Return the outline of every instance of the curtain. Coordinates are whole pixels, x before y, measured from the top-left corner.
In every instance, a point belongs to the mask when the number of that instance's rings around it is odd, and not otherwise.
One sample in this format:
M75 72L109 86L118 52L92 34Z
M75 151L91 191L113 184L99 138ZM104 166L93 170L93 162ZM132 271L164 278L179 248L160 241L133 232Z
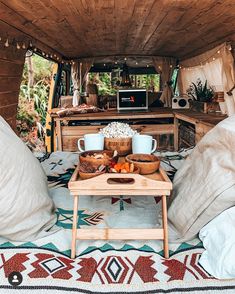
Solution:
M185 94L191 83L196 82L198 78L204 83L207 79L208 85L213 87L216 92L220 91L224 91L225 102L220 102L221 111L228 114L229 116L235 113L235 92L231 97L226 92L230 90L233 86L235 82L234 75L234 60L231 51L231 46L225 43L198 56L180 62L181 67L178 80L178 85L180 94Z
M73 86L73 101L72 103L73 107L78 106L80 102L80 98L79 87L80 83L79 76L79 67L80 63L78 61L74 61L76 62L73 62L71 70L71 75Z
M156 71L160 73L163 85L163 91L160 100L164 103L164 107L170 107L172 106L172 102L173 92L171 85L169 82L171 81L172 74L176 64L176 59L169 57L153 57L153 63Z
M74 91L73 96L73 107L78 106L80 103L80 94L82 90L82 88L85 82L90 69L93 63L94 59L90 58L91 59L86 59L78 61L73 62L72 67L72 72L71 72L73 87Z

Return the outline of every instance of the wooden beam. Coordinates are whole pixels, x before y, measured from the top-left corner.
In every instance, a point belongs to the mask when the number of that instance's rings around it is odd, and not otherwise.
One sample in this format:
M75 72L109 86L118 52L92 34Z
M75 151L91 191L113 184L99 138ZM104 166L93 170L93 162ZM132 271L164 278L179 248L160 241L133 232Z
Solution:
M112 228L99 229L95 228L97 229L78 229L77 232L77 238L75 239L84 240L158 240L162 240L163 238L163 229L146 229L148 228L142 229L129 229L131 228L125 229L110 229Z

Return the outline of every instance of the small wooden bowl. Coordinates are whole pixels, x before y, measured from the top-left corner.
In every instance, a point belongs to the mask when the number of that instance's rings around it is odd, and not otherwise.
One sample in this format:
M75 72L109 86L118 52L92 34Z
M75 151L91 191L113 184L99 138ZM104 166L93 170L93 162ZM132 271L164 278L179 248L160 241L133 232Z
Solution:
M106 166L110 164L111 160L113 160L116 162L118 158L117 157L113 158L114 151L106 150L89 150L91 151L86 151L81 153L79 157L81 165L83 163L84 163L88 164L93 167L96 168L101 165L105 165ZM101 154L102 154L106 153L108 157L104 158L97 159L92 157L85 157L88 155L93 155L94 153Z
M160 160L157 156L148 154L131 154L127 156L126 157L126 161L130 163L133 163L136 168L137 166L140 170L140 174L144 175L153 173L159 169L160 165ZM147 162L144 162L145 161Z
M120 156L124 156L131 153L132 151L132 138L130 137L126 138L105 138L104 141L104 148L108 150L112 150L112 151L116 150Z
M105 171L93 173L87 173L79 171L79 175L82 180L84 180L92 178L100 175L105 173Z

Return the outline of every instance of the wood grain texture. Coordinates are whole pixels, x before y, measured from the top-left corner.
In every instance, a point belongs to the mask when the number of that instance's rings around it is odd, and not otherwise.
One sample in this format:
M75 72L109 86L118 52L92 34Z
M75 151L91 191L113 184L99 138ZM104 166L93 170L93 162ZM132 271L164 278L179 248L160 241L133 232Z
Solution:
M12 46L6 49L5 47L0 46L0 114L10 125L15 131L16 127L16 118L18 102L19 89L21 81L23 69L24 60L25 52L24 50L17 50Z
M69 58L94 56L127 55L151 55L172 56L182 59L196 55L224 41L232 41L235 46L235 4L234 0L208 0L204 1L192 0L184 0L180 1L174 0L135 0L99 0L95 1L75 0L53 0L47 1L41 0L37 1L23 0L0 0L0 12L2 21L34 38L65 56Z

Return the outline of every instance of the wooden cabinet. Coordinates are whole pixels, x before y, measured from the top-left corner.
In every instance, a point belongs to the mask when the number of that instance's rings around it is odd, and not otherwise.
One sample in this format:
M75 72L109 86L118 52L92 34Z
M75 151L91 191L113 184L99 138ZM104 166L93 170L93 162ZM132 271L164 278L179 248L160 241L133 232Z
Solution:
M84 134L95 133L99 132L105 125L93 125L81 126L83 125L77 126L64 126L63 123L57 127L57 134L58 146L57 150L70 151L77 151L77 143L78 139L84 136ZM173 137L174 131L174 124L139 124L135 125L131 125L132 128L137 130L141 134L146 134L151 135L157 138L159 144L158 148L164 148L166 144L173 149L172 143L170 143L174 141L166 137L165 138L161 138L162 135L172 135ZM57 122L58 124L61 122Z
M200 122L196 124L195 137L195 143L197 144L206 133L212 129L215 126L204 123Z
M206 133L212 129L215 125L227 117L225 115L217 114L206 114L189 110L179 110L174 112L174 124L175 128L174 137L175 144L177 150L181 148L195 146L202 138Z

